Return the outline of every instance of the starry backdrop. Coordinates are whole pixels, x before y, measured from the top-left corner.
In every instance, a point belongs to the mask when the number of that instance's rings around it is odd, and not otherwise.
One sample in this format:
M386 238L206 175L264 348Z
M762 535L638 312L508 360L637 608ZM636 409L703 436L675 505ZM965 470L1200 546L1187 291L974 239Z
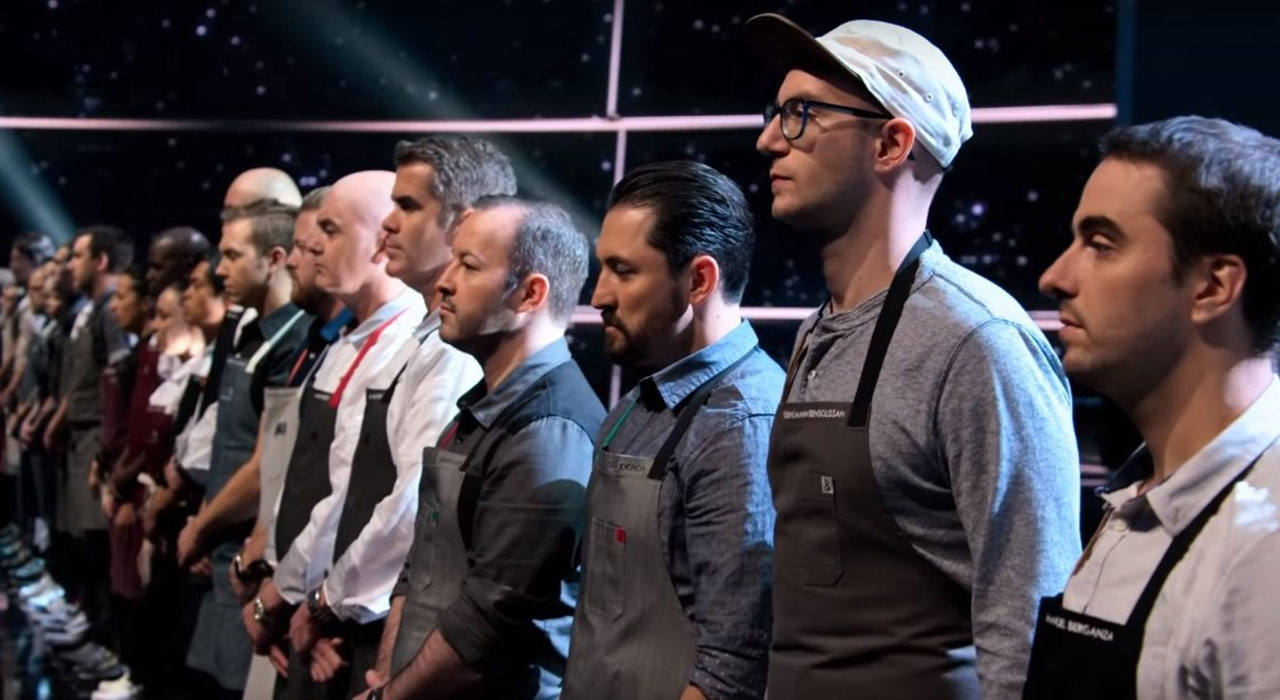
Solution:
M13 116L236 120L359 120L604 116L614 4L611 0L214 0L203 2L141 2L137 0L6 0L0 19L0 115ZM111 222L128 228L141 242L160 228L185 223L215 234L221 193L234 174L250 166L275 165L291 173L305 190L361 168L389 168L393 143L416 134L276 132L240 128L196 131L0 131L0 164L11 171L3 207L4 236L31 226L30 201L14 194L13 177L37 182L70 222ZM1070 213L1095 159L1095 141L1111 123L1089 121L1033 124L979 124L938 193L929 226L952 257L1003 285L1030 309L1051 307L1036 290L1036 278L1065 244ZM975 107L1114 102L1116 13L1111 0L1073 2L868 0L855 9L860 16L904 24L933 39L958 67ZM741 24L758 11L779 11L819 34L852 17L847 3L804 2L625 0L617 110L624 116L757 113L777 87L763 77L742 39ZM744 187L758 220L758 247L746 304L811 307L825 298L815 259L786 228L770 220L767 162L753 150L757 130L629 133L625 153L627 165L672 158L696 158L724 171ZM502 135L495 139L513 156L524 193L565 203L585 230L595 232L613 178L615 138L612 133ZM579 328L573 345L599 388L607 386L609 369L599 358L597 329ZM767 348L780 360L788 354L795 324L758 324Z

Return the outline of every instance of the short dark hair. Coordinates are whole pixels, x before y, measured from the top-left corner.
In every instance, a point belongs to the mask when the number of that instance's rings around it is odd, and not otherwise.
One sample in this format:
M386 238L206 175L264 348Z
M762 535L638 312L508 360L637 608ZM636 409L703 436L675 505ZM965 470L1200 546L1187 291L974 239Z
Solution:
M640 166L630 171L615 185L608 198L607 209L622 206L643 208L652 212L654 219L647 236L648 243L663 253L673 274L681 272L695 256L704 254L713 258L721 268L721 293L728 302L736 303L741 300L748 278L755 240L752 215L742 191L730 178L710 167L694 161L669 161Z
M1246 265L1247 276L1241 306L1257 353L1269 350L1280 337L1280 142L1251 128L1216 118L1181 116L1151 123L1116 128L1101 138L1101 157L1151 164L1163 172L1165 190L1154 214L1172 237L1175 274L1182 276L1197 259L1210 254L1238 254Z
M292 239L297 216L296 209L292 211L274 211L249 217L250 223L250 239L260 255L266 255L272 248L280 247L287 251L292 247Z
M20 252L35 265L41 265L53 256L55 247L50 237L42 233L36 232L28 232L15 237L12 247Z
M122 279L128 279L133 286L134 292L140 297L146 297L148 294L148 287L146 279L146 267L137 263L132 263L126 267L121 276Z
M221 256L217 249L212 249L205 254L200 262L208 263L204 274L207 281L218 295L225 293L225 285L223 279L215 273L220 262Z
M101 255L106 255L108 259L108 273L117 274L121 272L132 263L135 257L134 247L132 242L122 229L113 226L103 225L90 225L79 229L77 236L90 236L90 253L95 258Z
M490 141L476 137L449 135L424 137L413 141L402 141L396 144L393 159L396 168L413 163L424 163L434 170L430 191L443 205L442 216L452 217L458 210L473 206L477 200L487 196L513 196L517 190L516 180L513 169L507 157Z
M509 196L482 197L473 204L476 210L483 211L512 206L520 210L521 216L509 256L510 268L507 284L508 290L513 289L531 273L540 273L547 277L550 285L548 306L553 319L568 323L588 274L590 247L588 237L575 227L570 216L563 208L551 203L517 198Z

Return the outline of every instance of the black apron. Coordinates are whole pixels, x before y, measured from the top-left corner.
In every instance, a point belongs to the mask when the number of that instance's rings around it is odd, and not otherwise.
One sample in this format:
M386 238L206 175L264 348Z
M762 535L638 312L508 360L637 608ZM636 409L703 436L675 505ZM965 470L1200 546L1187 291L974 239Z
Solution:
M275 552L278 560L283 560L294 540L305 528L316 505L332 493L329 475L329 454L335 434L335 426L341 394L347 380L352 376L367 353L378 341L383 331L403 315L402 310L376 328L362 346L340 381L337 392L323 392L314 387L314 373L307 381L299 408L298 431L284 480L275 521ZM318 360L313 368L322 367L322 360Z
M1114 699L1135 698L1137 691L1137 671L1148 619L1166 580L1211 517L1215 515L1236 484L1245 478L1256 464L1256 458L1217 493L1195 518L1174 538L1152 574L1125 623L1119 624L1067 610L1063 606L1063 594L1042 598L1023 698L1030 699Z
M856 697L917 698L978 698L977 671L971 653L952 654L973 645L969 593L918 553L901 532L885 504L873 472L869 430L871 401L886 354L919 266L919 257L933 241L926 231L914 245L895 274L877 319L853 402L785 403L806 348L803 343L789 370L784 400L775 418L770 447L769 470L777 516L775 537L774 635L770 656L768 696L775 699Z
M587 537L581 598L575 616L562 699L675 700L688 684L697 654L697 630L679 601L667 569L657 519L661 487L675 450L703 405L725 375L752 355L754 348L701 385L677 408L675 425L653 458L609 452L610 441L634 409L634 403L621 415L595 453L596 461L587 492Z

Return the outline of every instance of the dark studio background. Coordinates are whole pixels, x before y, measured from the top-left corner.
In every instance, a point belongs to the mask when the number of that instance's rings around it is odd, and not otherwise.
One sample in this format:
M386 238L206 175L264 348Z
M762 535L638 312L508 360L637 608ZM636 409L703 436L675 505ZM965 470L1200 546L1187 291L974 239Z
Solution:
M395 141L419 134L278 130L278 123L302 120L419 120L605 116L615 6L613 0L272 0L184 2L8 0L0 12L0 117L74 117L202 121L198 130L70 130L0 127L0 238L34 227L64 236L77 224L104 222L125 226L141 244L159 228L187 223L215 235L222 192L237 171L270 164L290 172L305 190L357 169L388 168ZM956 63L975 107L1116 103L1122 118L1143 120L1188 111L1232 115L1272 132L1267 63L1248 63L1248 56L1272 54L1278 14L1271 3L1219 4L1207 22L1203 3L1082 0L1075 2L873 0L865 3L625 0L616 111L624 116L756 113L777 87L761 78L741 38L741 23L759 11L779 11L819 34L856 15L904 24L931 38ZM1053 308L1036 290L1036 278L1068 241L1068 220L1095 159L1095 142L1112 120L978 124L936 199L929 226L952 257L1003 285L1031 310ZM746 305L816 306L825 296L815 257L769 217L767 165L753 147L758 128L732 130L628 132L624 152L627 166L670 158L697 158L729 174L744 188L757 214L759 242ZM607 132L498 135L515 162L523 193L566 204L586 230L595 232L615 173L618 137ZM1133 444L1124 420L1078 389L1082 460L1113 466ZM596 327L582 325L574 330L575 352L603 395L611 379ZM795 322L756 324L770 352L784 361L795 331ZM1229 44L1230 58L1205 49ZM1253 96L1240 95L1238 83L1250 84Z

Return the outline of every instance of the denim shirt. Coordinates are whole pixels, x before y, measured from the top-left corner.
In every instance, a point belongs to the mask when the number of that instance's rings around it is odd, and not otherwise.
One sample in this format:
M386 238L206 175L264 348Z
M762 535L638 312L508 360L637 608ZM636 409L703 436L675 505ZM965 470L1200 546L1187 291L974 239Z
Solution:
M757 346L758 339L750 324L745 321L720 340L647 377L619 401L603 424L599 441L634 403L607 448L614 453L653 458L675 425L678 405L704 383L749 352L750 356L721 379L679 443L659 491L658 528L667 571L686 615L697 627L697 654L690 681L711 698L760 698L764 693L772 617L771 584L774 513L766 468L770 431L784 385L784 371Z

